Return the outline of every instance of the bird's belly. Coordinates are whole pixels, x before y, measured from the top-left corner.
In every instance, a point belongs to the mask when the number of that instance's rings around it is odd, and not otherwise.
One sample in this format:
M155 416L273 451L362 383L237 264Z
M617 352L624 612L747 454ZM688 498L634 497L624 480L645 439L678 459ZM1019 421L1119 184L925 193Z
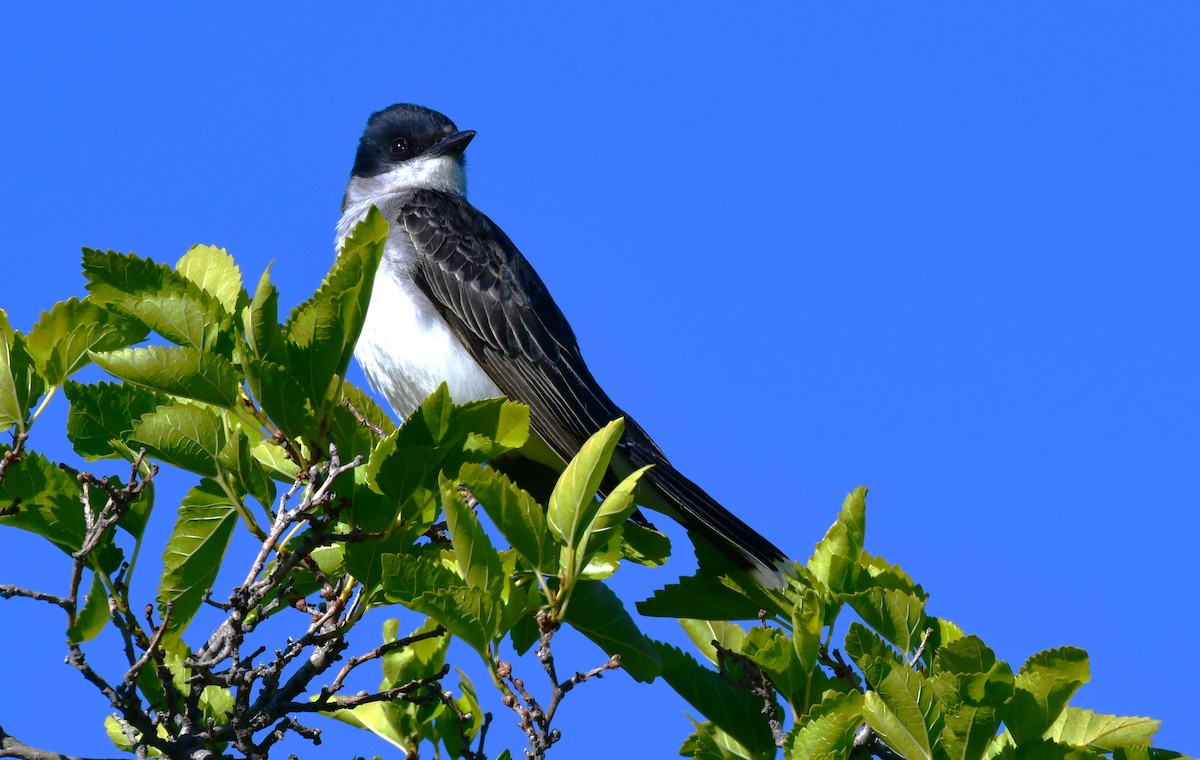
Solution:
M355 355L371 384L388 402L399 417L405 418L443 382L447 383L452 399L458 403L503 395L454 335L426 297L407 282L398 282L391 274L381 269L375 281L371 300L363 329L355 349Z

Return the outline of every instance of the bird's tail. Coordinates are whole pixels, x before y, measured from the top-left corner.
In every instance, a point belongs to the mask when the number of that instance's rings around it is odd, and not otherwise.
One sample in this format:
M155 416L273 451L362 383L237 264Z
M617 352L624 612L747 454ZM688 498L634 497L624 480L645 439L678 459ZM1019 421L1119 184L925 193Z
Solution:
M645 506L664 511L687 528L699 531L735 563L751 572L766 588L781 589L786 586L789 569L793 563L779 548L725 508L700 487L673 467L649 437L627 417L627 437L620 449L635 468L651 464L655 466L643 476L650 480L667 504L646 503Z

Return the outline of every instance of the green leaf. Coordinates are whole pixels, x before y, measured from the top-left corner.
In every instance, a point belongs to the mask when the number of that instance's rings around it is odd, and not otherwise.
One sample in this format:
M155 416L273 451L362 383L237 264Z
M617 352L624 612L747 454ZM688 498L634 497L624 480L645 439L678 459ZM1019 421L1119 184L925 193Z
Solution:
M883 679L892 667L905 667L905 661L885 640L872 630L855 621L850 624L844 643L845 651L859 667L866 679L868 684L873 687Z
M631 562L650 567L656 567L665 564L671 553L671 544L669 538L659 530L628 522L623 526L621 534L622 542L622 552L625 559Z
M70 406L67 422L67 436L77 453L89 460L111 457L129 458L132 454L126 443L137 419L169 401L166 395L141 387L129 384L105 382L87 385L68 380L63 387Z
M484 532L479 522L467 506L455 483L443 476L438 476L443 506L456 560L461 574L469 586L475 589L494 593L503 587L505 579L499 555Z
M79 611L73 624L67 629L68 643L77 644L92 640L100 633L110 620L109 603L107 592L99 574L94 573L90 590L87 594L83 608Z
M384 593L387 599L434 619L451 633L472 647L482 656L487 657L487 647L502 631L502 603L495 595L465 586L453 572L424 556L390 554L382 557Z
M715 642L726 649L737 652L741 652L746 633L745 629L735 623L684 618L678 621L699 651L713 664L718 664L717 648L712 644Z
M551 565L558 556L553 537L547 529L543 508L526 492L517 487L513 482L501 473L474 463L466 463L459 471L458 478L479 502L502 535L536 571L543 572L552 569Z
M875 687L864 695L864 715L867 723L887 746L909 760L928 759L934 757L934 739L941 733L943 722L942 713L932 690L921 675L904 666L891 665L887 674Z
M817 545L813 555L807 563L808 569L823 586L836 594L854 591L860 566L859 559L865 536L865 504L866 488L861 486L846 496L837 521L830 527L825 536Z
M239 429L234 428L227 442L218 454L218 465L228 478L226 482L232 483L240 494L251 494L267 511L272 509L276 495L276 488L266 469L254 456L250 439Z
M697 760L747 760L747 751L727 734L710 722L702 723L697 723L693 720L696 730L685 741L679 750L679 754ZM737 750L728 745L735 745Z
M306 392L287 367L265 360L249 357L244 365L248 384L254 397L270 419L288 438L293 440L305 437L314 424L314 411Z
M729 734L756 756L774 756L776 750L769 726L762 712L763 702L745 690L735 687L713 670L703 667L693 658L675 647L659 642L652 642L662 661L662 676L674 690L715 725Z
M636 604L639 614L652 617L692 618L710 620L756 620L761 606L738 591L727 586L718 579L705 575L681 577L678 583L668 585L656 591L652 597Z
M569 624L610 655L620 655L622 668L636 680L648 683L660 674L662 666L660 658L651 641L643 635L616 595L604 583L597 581L578 581L574 589L564 618Z
M238 375L232 363L221 355L188 347L149 346L105 353L91 353L92 358L98 366L119 379L168 394L202 401L226 408L234 408L238 402Z
M1014 685L1013 674L1007 663L997 660L994 654L978 637L971 635L951 642L939 647L934 662L934 671L940 675L949 675L954 677L946 683L955 687L952 693L939 692L939 697L947 704L965 703L969 705L999 707L1012 696Z
M156 411L146 415L136 422L130 437L134 444L145 447L151 457L200 475L214 478L219 477L217 458L226 441L226 434L220 417L208 409L186 404L172 404L158 407Z
M795 724L785 740L784 755L787 760L832 760L850 757L855 733L863 721L863 698L858 692L842 693L830 692Z
M800 595L800 603L792 608L792 643L803 672L811 672L815 667L822 640L821 634L824 629L824 607L819 593L812 588L805 588Z
M1141 717L1123 717L1099 714L1087 709L1066 707L1043 737L1067 744L1079 746L1085 745L1104 751L1111 751L1121 748L1148 748L1162 722L1153 719Z
M69 556L81 549L87 532L87 524L80 499L81 489L77 481L40 454L26 451L21 460L10 465L0 483L0 509L16 509L15 514L0 517L0 526L12 526L44 537ZM110 531L93 553L93 566L108 575L120 565L122 554L115 544ZM93 492L93 508L99 510L105 505L95 488ZM12 449L6 446L0 446L0 457Z
M201 606L204 593L213 587L237 520L237 511L220 485L206 477L198 486L191 488L182 501L175 524L163 555L164 569L156 599L160 613L165 613L168 604L173 605L167 631L174 633L183 631Z
M52 385L57 385L89 362L89 352L100 352L128 346L145 338L146 330L142 325L119 314L107 310L88 300L80 301L72 297L69 301L57 303L49 312L44 312L29 333L27 347L37 366L40 374Z
M44 380L37 372L34 360L28 353L26 337L10 328L6 313L0 308L0 431L17 424L20 431L24 431L27 414L46 388Z
M596 498L597 491L609 465L610 460L624 430L624 419L619 417L590 437L566 468L556 485L549 500L547 519L549 527L559 539L571 548L579 547L585 533L599 509L599 503Z
M217 299L194 283L166 266L136 256L84 249L84 268L91 300L132 316L173 343L206 351L216 351L229 358L233 344L232 318Z
M395 430L395 425L387 414L368 396L360 389L347 382L341 382L342 402L332 408L330 431L344 462L359 454L367 459L380 439L372 430L362 424L354 414L343 405L348 401L363 418L382 430L384 438Z
M270 264L259 279L253 298L243 313L243 324L244 334L254 356L279 364L285 364L287 359L283 336L278 321L278 291L270 280Z
M580 556L578 561L582 565L587 563L599 552L610 544L614 545L619 556L619 544L620 534L627 520L635 508L635 491L640 478L651 467L649 465L636 470L624 479L605 497L587 530L579 548Z
M907 653L913 651L920 641L924 618L924 604L922 599L912 594L899 590L876 587L845 597L849 604L865 622L901 651Z
M325 400L330 382L334 376L344 374L365 319L373 285L375 272L380 262L388 227L377 209L372 208L347 241L332 268L313 297L294 309L285 328L290 367L312 401L318 403Z
M228 314L238 314L241 302L245 297L242 287L241 273L234 260L225 249L204 245L195 245L176 263L175 271L215 298Z
M1041 652L1027 660L1015 679L1016 690L1011 701L1002 710L1002 718L1018 745L1041 737L1056 721L1075 691L1090 679L1090 674L1086 652L1073 647L1064 647Z

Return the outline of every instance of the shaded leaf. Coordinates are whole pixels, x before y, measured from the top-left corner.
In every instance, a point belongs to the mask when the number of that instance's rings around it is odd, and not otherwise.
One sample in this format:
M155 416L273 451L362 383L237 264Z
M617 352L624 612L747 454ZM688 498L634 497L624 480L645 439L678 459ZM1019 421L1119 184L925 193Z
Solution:
M651 641L643 635L616 595L604 584L598 581L579 581L574 588L565 616L565 621L610 655L620 655L622 668L636 680L649 683L658 676L662 667L660 658Z
M522 490L503 474L475 463L466 463L459 471L458 478L479 502L503 536L533 568L540 571L553 570L549 566L558 557L553 537L547 529L543 508L526 492Z
M70 643L77 644L92 640L100 633L110 620L109 603L107 592L99 574L93 573L93 577L91 587L85 598L85 602L82 609L78 611L75 621L67 630L67 636Z
M662 661L662 676L672 688L690 704L718 727L727 732L756 756L774 756L775 744L766 720L762 714L762 702L745 691L730 684L715 671L701 666L695 659L672 646L659 642L652 642Z
M653 617L693 618L711 620L756 620L760 609L759 604L724 584L718 579L703 575L681 577L677 584L670 584L656 591L651 598L637 603L637 608L640 614Z
M80 501L81 485L71 476L40 454L26 451L21 461L9 466L0 485L0 509L16 509L15 514L0 517L0 526L10 526L22 529L44 537L69 556L82 548L87 529L83 507ZM94 566L107 575L120 565L122 554L115 544L110 532L91 555ZM102 495L93 491L93 508L98 511L103 508ZM0 456L11 450L8 446L0 446Z
M67 422L67 436L78 454L90 460L108 457L129 457L130 449L124 442L130 437L136 420L170 401L166 395L146 388L129 384L106 382L84 385L68 379L63 387L70 406Z

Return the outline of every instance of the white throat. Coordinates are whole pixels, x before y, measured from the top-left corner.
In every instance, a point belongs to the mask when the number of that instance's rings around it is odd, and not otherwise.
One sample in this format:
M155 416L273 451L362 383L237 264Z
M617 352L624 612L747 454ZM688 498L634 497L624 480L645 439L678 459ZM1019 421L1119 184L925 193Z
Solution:
M337 226L336 247L340 252L346 238L373 205L381 208L390 197L423 189L428 189L466 197L466 172L462 161L449 156L417 157L406 162L385 173L370 177L352 177L348 183L342 206L343 215Z

